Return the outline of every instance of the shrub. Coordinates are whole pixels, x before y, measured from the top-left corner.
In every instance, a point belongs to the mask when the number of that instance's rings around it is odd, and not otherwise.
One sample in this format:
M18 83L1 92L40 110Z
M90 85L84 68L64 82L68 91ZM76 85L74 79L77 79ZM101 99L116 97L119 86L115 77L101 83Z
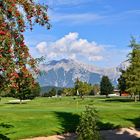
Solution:
M86 110L82 113L80 118L80 122L77 128L78 140L100 140L100 137L97 125L97 123L99 119L98 114L97 116L97 112L94 107L88 106L86 106Z

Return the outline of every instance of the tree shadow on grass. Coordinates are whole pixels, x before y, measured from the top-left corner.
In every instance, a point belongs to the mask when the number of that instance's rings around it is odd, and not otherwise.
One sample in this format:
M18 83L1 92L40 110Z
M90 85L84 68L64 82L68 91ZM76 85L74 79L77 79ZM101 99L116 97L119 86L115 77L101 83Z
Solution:
M75 114L67 112L54 112L56 116L60 123L60 125L62 128L64 133L67 132L75 132L80 120L80 116L77 114ZM107 122L108 123L104 123L100 121L97 123L99 129L101 130L105 130L114 129L120 128L120 127L119 125L115 125L111 123Z
M23 104L27 104L27 102L21 102L23 103L17 102L8 102L4 104L8 104L12 105L13 104L14 105L19 104L19 105Z
M98 125L100 129L101 135L104 140L138 140L139 138L140 137L136 134L139 133L136 131L140 130L140 129L131 128L126 128L128 129L122 128L120 127L122 126L112 124L110 123L105 123L99 122ZM125 120L133 122L133 124L134 124L136 128L139 127L140 127L140 118L137 118L133 119L125 119Z
M6 136L2 134L1 133L0 131L0 140L9 140L11 139Z
M136 134L134 132L133 134L131 133L127 130L121 131L123 130L116 129L114 130L104 130L100 132L101 134L102 140L138 140L138 138Z
M79 122L80 115L79 117L79 115L67 112L54 112L56 116L60 123L61 128L62 126L63 133L71 132L75 132L78 124Z
M108 123L104 123L100 121L97 123L99 130L111 130L120 128L120 126L119 125L115 125L111 123L107 122Z
M5 133L1 132L2 129L8 129L14 127L13 125L4 123L0 123L0 136L0 140L10 140L10 138L6 136L10 133Z
M8 128L15 127L13 125L2 123L0 123L0 129L1 127L4 128Z
M140 130L140 117L136 118L130 119L124 119L131 122L134 124L135 128L139 128Z
M66 134L63 135L63 137L60 137L59 140L77 140L77 138L76 134L72 133L76 131L77 125L78 125L80 116L76 114L65 112L54 112L58 120L59 120L62 131L61 132ZM101 134L102 140L138 140L138 138L136 134L135 133L131 134L128 130L121 130L119 125L117 125L117 126L108 122L107 123L99 122L98 121L98 126ZM134 126L140 126L140 118L135 118L137 119L129 120L130 121L134 121L132 122L136 125ZM58 134L60 134L60 132L56 132ZM71 133L67 133L70 132L72 132Z
M134 102L134 100L129 98L109 98L104 101L106 102Z
M110 123L106 123L98 122L98 127L99 125L100 132L102 139L103 140L138 140L138 137L136 133L135 132L131 132L131 128L125 129L121 129L121 126L112 124ZM139 119L137 119L134 121L133 119L134 123L136 123L138 126L140 122L140 121ZM133 128L132 131L134 130Z

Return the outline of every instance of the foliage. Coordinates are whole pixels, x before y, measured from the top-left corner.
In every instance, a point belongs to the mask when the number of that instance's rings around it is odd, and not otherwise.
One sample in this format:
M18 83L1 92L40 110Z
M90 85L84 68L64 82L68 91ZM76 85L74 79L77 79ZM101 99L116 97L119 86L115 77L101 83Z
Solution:
M98 129L97 125L98 119L97 111L95 110L96 109L90 106L86 106L86 110L82 113L80 118L80 122L77 128L78 139L81 140L99 140L100 138Z
M97 95L100 91L100 85L96 84L94 86L93 84L93 89L91 90L90 95Z
M29 51L28 47L25 43L24 39L24 35L23 35L26 29L29 28L32 30L34 24L37 23L40 25L50 27L49 23L48 22L47 10L47 6L41 5L32 0L0 0L0 91L3 91L9 89L13 89L18 93L22 92L20 91L26 92L21 88L28 86L29 86L28 89L33 88L33 87L36 83L34 79L32 74L33 72L37 74L38 71L36 66L37 62L37 60L33 59L29 53ZM21 97L23 95L24 97L23 93L21 93ZM28 84L25 83L27 82Z
M62 94L68 96L74 96L75 95L83 97L81 96L85 95L94 95L98 93L100 89L98 88L100 88L98 84L93 85L89 84L86 82L81 81L77 78L74 84L74 88L63 88Z
M127 91L130 93L135 95L135 96L139 94L140 94L140 44L136 42L135 38L132 37L130 44L131 49L132 47L132 51L129 55L129 59L130 65L126 71L124 75L126 81Z
M140 102L134 103L136 102L129 101L131 100L126 97L117 97L109 98L110 101L106 101L109 99L103 98L95 98L97 97L86 98L83 100L78 100L73 100L73 97L62 97L61 100L58 98L44 98L38 97L40 98L34 98L36 99L19 106L18 104L13 105L9 104L8 103L9 100L12 100L12 98L2 98L1 102L0 103L0 124L2 123L7 124L7 123L14 126L10 128L6 128L0 127L0 133L8 137L12 140L25 139L38 136L46 136L58 134L62 134L70 131L67 130L70 129L74 131L75 131L76 123L77 117L72 117L74 113L75 114L78 115L85 110L85 106L89 104L93 104L94 102L94 107L98 110L98 114L101 119L101 123L100 127L104 129L109 129L116 126L125 127L139 127L140 125ZM60 112L59 116L55 114ZM77 105L77 101L78 101L78 108ZM17 133L12 133L15 132Z
M63 90L58 90L57 93L58 96L61 96L63 92Z
M43 97L51 97L56 95L57 93L56 89L54 88L52 88L49 92L45 92L43 95Z
M35 83L35 86L32 88L31 93L33 94L30 94L30 99L32 99L36 97L40 96L41 88L39 84L40 83Z
M53 88L55 88L57 90L55 91L62 90L64 89L60 87L50 86L44 86L42 87L41 88L41 95L45 94L43 93L47 93Z
M105 95L108 96L108 95L113 93L113 88L112 84L109 79L108 76L103 76L100 83L100 93L101 95Z
M75 93L76 95L79 94L81 96L85 95L89 95L92 89L92 85L87 83L88 82L85 82L81 81L77 78L75 82L74 89L75 89Z
M44 92L42 95L41 93L41 97L49 97L48 94L48 92Z
M125 71L123 70L121 70L121 74L122 73L119 78L118 81L118 88L120 91L120 95L124 92L126 91L126 81L124 77L125 73Z
M8 96L11 97L17 98L21 100L29 99L33 99L38 96L40 95L40 87L38 83L35 83L34 87L29 87L31 86L27 84L29 84L27 80L26 79L26 83L24 84L22 84L22 85L18 91L14 89L11 89L10 94L9 92Z
M56 94L56 89L54 88L52 88L49 92L50 97L57 95Z
M66 96L71 96L75 95L75 92L73 88L63 88L62 94Z

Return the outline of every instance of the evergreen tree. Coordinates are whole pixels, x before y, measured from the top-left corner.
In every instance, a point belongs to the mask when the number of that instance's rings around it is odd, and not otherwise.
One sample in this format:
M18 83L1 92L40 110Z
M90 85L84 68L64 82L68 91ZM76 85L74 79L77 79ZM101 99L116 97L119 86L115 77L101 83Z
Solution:
M57 95L60 96L62 95L63 91L62 89L61 89L57 91Z
M15 88L11 89L8 95L8 96L20 99L20 101L22 100L29 99L33 99L38 96L40 95L40 91L41 89L38 83L37 82L33 84L35 85L33 86L31 86L30 81L31 83L30 78L27 78L24 80L24 84L21 77L19 78L18 78L16 82L18 83L18 88L19 86L18 90Z
M56 95L56 90L57 89L53 88L49 91L49 96L51 97Z
M122 73L119 78L118 81L118 88L120 91L120 97L122 93L126 91L126 81L124 75L125 75L125 71L123 70L121 70L121 74Z
M109 79L108 76L103 76L100 83L100 94L102 95L106 95L107 98L109 94L113 94L113 88L112 84Z
M137 100L136 97L138 94L140 95L140 44L136 42L136 41L132 36L132 39L130 43L130 47L132 48L132 52L129 55L129 59L130 65L126 71L124 75L124 77L126 81L127 90L129 93L134 95L135 99L135 101ZM139 97L140 100L140 96Z

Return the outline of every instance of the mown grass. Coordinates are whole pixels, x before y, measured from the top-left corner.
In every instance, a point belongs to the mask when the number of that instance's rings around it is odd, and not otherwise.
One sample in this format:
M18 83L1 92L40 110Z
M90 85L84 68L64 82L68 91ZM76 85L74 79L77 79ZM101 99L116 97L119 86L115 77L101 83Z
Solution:
M40 136L45 136L62 133L75 131L77 125L79 120L79 116L84 109L86 105L91 104L89 105L94 105L98 112L100 118L99 127L102 129L107 129L119 127L140 127L140 102L136 103L126 99L122 98L108 98L110 99L102 98L85 98L84 100L80 99L73 99L73 97L66 97L62 98L37 98L25 104L7 104L10 98L3 98L0 102L0 139L9 140L7 139L17 140L19 139Z

